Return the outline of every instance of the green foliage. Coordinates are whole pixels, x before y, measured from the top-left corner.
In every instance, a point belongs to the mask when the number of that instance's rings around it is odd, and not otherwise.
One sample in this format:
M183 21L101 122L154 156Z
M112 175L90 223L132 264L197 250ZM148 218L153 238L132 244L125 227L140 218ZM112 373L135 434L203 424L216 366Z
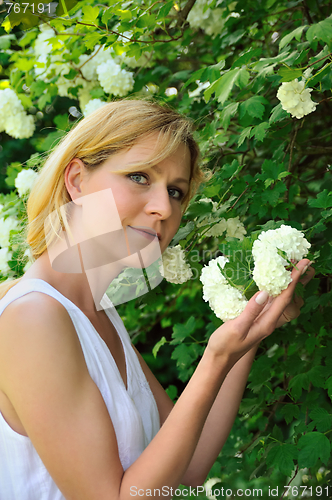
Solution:
M0 91L9 87L17 93L27 113L34 117L36 128L34 135L27 139L15 139L2 131L0 201L3 206L0 219L9 216L24 220L24 201L15 195L15 179L22 166L38 169L47 153L83 115L82 87L90 80L82 75L80 56L96 57L97 44L106 45L120 61L121 68L132 72L135 83L129 94L138 97L151 96L174 107L194 121L204 167L212 172L211 180L202 185L192 201L172 242L184 248L194 273L194 278L180 286L164 281L156 289L118 308L128 330L167 389L171 398L175 399L193 372L211 334L221 323L203 299L199 274L208 261L223 253L231 259L226 268L237 285L255 294L250 275L250 246L259 231L278 228L283 222L303 231L312 244L310 258L315 261L316 277L303 290L304 305L300 316L265 339L260 345L238 415L228 440L211 473L233 488L276 487L283 491L284 485L315 487L331 485L332 359L331 325L332 217L331 143L332 33L331 3L327 0L305 1L268 0L205 1L205 10L188 13L186 9L193 2L155 1L80 0L66 3L67 13L57 4L57 17L47 21L56 30L49 42L51 49L42 61L35 52L40 20L17 12L4 19L0 32ZM280 85L295 80L304 81L316 105L316 111L297 119L283 108L277 96ZM247 231L245 239L205 236L213 224L239 216ZM20 261L17 239L20 233L12 230L9 248L12 252L8 273L2 273L2 279L22 275L27 259ZM95 79L87 97L108 101L122 97L107 92ZM63 79L71 84L65 96L59 92L59 63L68 65ZM42 77L36 76L37 68L47 70ZM299 498L294 489L288 498ZM198 201L207 197L212 201Z

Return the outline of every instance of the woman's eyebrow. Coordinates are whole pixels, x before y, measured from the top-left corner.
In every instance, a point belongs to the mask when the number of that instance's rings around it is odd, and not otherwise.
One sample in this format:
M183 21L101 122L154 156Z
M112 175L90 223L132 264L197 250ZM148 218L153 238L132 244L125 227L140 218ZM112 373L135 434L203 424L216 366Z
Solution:
M174 178L173 182L178 183L178 182L182 182L188 184L189 184L189 180L185 178L179 177L175 179ZM157 173L159 173L161 172L161 169L157 166L156 165L150 168L154 169Z

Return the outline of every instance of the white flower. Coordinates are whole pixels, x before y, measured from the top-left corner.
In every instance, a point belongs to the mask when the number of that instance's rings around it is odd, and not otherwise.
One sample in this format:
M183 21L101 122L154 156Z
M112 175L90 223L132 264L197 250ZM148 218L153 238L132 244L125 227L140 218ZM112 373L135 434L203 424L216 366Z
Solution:
M38 176L38 175L34 170L30 169L23 169L22 171L18 173L17 177L15 179L15 186L17 189L20 197L21 197L30 191L32 187Z
M85 107L92 98L90 92L93 88L99 87L99 82L95 80L91 82L84 81L82 88L79 88L78 93L78 98L80 107L82 111L83 111Z
M226 237L233 237L238 239L242 241L246 231L243 224L240 222L239 217L227 219L222 218L203 234L203 236L208 237L218 237L223 236L226 231ZM213 206L212 208L212 212L200 222L197 222L197 227L201 227L208 224L212 223L216 221L214 213L217 211L218 203L209 198L201 198L199 201L211 202Z
M277 94L277 98L281 101L282 107L285 111L291 113L291 116L299 119L306 115L310 114L311 112L315 111L317 103L313 102L310 94L313 90L309 88L305 88L305 81L303 80L299 82L298 79L296 79L290 82L283 82L279 88Z
M82 54L79 58L80 66L83 64L81 71L84 77L88 80L97 80L97 67L101 64L108 61L108 60L112 60L112 49L109 47L105 49L103 45L100 49L100 45L96 45L93 51L90 55L86 54Z
M162 262L159 267L159 270L162 276L168 281L172 283L181 284L187 281L191 278L193 274L191 269L185 259L185 253L181 246L177 244L177 246L167 248L162 255Z
M0 249L0 273L4 275L6 275L10 269L9 264L8 266L8 261L10 261L12 257L12 252L10 252L8 248L5 247Z
M108 103L104 102L99 99L92 99L85 105L83 113L85 117L86 116L87 116L93 112Z
M114 60L110 59L105 62L101 64L97 67L97 73L99 81L102 87L106 93L112 94L118 96L124 96L133 89L134 83L133 74L122 69Z
M254 258L255 264L253 272L253 278L259 289L267 291L269 295L273 297L279 295L282 290L286 289L291 281L291 272L284 267L289 265L288 261L278 253L278 249L285 252L288 260L297 262L306 256L311 245L304 237L304 234L296 229L286 225L282 225L281 227L275 230L270 230L261 233L253 245L252 253Z
M9 245L10 231L16 229L18 225L18 221L16 218L12 216L8 216L6 219L0 218L0 245L3 249L3 247L8 247Z
M32 115L27 115L23 110L22 112L7 117L6 122L5 130L7 134L17 139L30 138L33 134L35 130L35 126L34 119Z
M33 116L27 115L20 100L14 90L7 88L0 91L0 132L4 131L9 135L17 139L29 138L33 135L35 128Z
M215 495L212 494L212 487L216 484L221 482L221 479L216 477L214 477L209 479L204 483L204 487L205 493L206 495L209 500L217 500Z
M236 318L244 309L247 303L247 300L237 288L231 286L219 269L218 264L223 269L229 260L224 256L220 256L215 259L212 259L207 266L204 266L201 273L200 280L203 284L203 299L209 302L209 306L213 310L217 317L224 321Z
M227 237L231 237L236 238L242 241L247 231L244 227L244 225L240 222L239 217L235 217L237 218L231 218L227 220Z
M196 0L196 1L187 18L191 28L200 28L204 30L207 34L214 36L218 35L221 31L226 20L222 18L222 15L225 10L225 8L205 9L206 5L206 0Z

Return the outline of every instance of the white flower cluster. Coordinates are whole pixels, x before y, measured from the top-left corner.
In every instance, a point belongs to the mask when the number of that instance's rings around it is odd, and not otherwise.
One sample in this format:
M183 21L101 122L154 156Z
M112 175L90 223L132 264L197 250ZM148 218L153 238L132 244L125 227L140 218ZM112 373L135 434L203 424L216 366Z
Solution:
M227 280L221 272L218 266L218 263L222 269L229 260L224 256L220 256L215 259L212 259L207 266L204 266L201 272L200 280L203 284L203 299L207 302L218 318L219 318L223 321L236 318L244 309L247 303L247 300L238 289L230 285Z
M133 89L134 83L133 74L121 68L121 66L111 59L108 59L107 61L101 64L97 68L97 73L99 81L102 87L106 93L112 94L116 96L124 96Z
M0 91L0 132L4 131L9 135L17 139L29 138L33 135L35 128L34 120L32 115L27 115L21 102L15 91L9 88Z
M282 108L286 111L290 113L292 117L299 119L306 115L307 115L316 110L316 103L312 101L311 96L312 89L308 88L305 88L305 80L298 81L298 78L290 82L283 82L279 88L277 93L277 97L281 102Z
M101 107L108 103L99 99L91 99L85 106L83 110L83 113L85 117L92 113Z
M234 218L226 219L223 218L218 222L211 227L208 231L204 232L204 236L209 237L217 237L222 236L226 231L226 238L231 237L236 238L242 241L246 232L244 225L240 221L238 216ZM200 201L210 202L213 204L212 213L201 221L197 223L197 228L211 223L215 221L213 214L217 211L217 203L208 198L201 198Z
M46 82L50 82L54 76L59 76L55 83L58 89L59 95L75 98L70 89L76 87L80 87L78 91L78 97L81 109L85 112L85 107L92 98L89 92L93 89L101 86L106 93L118 96L124 96L133 89L134 84L133 73L120 68L123 62L133 64L132 58L127 58L124 56L115 56L114 51L110 48L104 49L104 46L97 45L91 54L83 54L79 57L79 61L78 65L63 62L65 55L70 55L63 42L60 41L62 54L52 54L52 45L48 43L49 38L54 38L55 34L53 30L43 28L41 32L36 39L34 47L37 59L35 70L36 77ZM79 69L81 74L76 75L73 79L66 78L71 69Z
M290 265L283 256L278 254L278 249L285 253L288 260L297 262L306 256L311 245L305 238L303 233L289 226L283 225L279 229L262 232L254 243L252 251L255 263L253 274L253 278L260 290L265 290L271 296L276 296L280 294L282 290L286 289L291 281L291 272L284 267Z
M33 185L36 180L38 176L37 172L31 169L24 169L20 172L19 172L15 179L15 187L16 187L18 191L19 197L21 197L26 194L32 189Z
M159 270L162 276L169 282L177 284L181 284L187 281L191 278L193 274L191 269L185 259L185 253L181 246L177 244L177 246L167 248L162 255L162 262L159 267Z
M226 9L224 8L218 8L217 6L219 2L217 1L215 9L206 8L206 0L196 0L195 4L189 13L187 19L192 29L193 28L200 28L204 30L207 34L214 37L221 33L225 23L229 17L238 17L241 15L235 12L231 12L227 17L223 18L222 16ZM232 2L227 7L228 11L232 11L235 7L237 2Z
M12 256L12 252L7 248L1 248L0 251L0 273L5 276L7 275L7 274L10 270L8 263L11 260Z
M13 230L17 229L18 225L18 220L13 216L9 216L5 219L2 217L0 217L0 245L2 248L7 247L9 246L10 232L12 230Z

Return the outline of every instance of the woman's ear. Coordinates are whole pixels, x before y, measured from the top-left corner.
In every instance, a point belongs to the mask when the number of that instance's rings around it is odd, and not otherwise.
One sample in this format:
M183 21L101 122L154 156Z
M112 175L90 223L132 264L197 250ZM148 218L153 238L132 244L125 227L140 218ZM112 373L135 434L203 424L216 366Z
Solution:
M82 181L86 170L84 164L80 158L74 158L67 166L65 170L65 182L66 188L70 196L72 201L77 205L82 205L82 201L81 199L83 195L81 188Z

